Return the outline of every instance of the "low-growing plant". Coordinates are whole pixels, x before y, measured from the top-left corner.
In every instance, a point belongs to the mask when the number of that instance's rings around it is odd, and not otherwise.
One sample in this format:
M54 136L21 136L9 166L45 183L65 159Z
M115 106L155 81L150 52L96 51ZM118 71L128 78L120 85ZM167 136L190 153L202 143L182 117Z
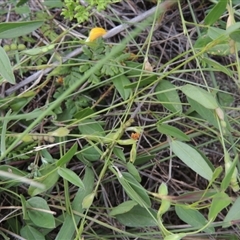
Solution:
M170 0L157 5L150 17L131 30L126 30L124 38L116 43L99 38L106 31L98 26L93 39L90 35L84 43L71 36L71 30L63 31L59 36L42 20L0 25L0 36L14 36L17 47L23 39L16 30L20 27L25 35L38 28L44 35L44 46L31 36L33 49L28 44L26 49L13 49L7 53L0 47L2 83L21 85L19 77L38 74L34 86L22 87L19 95L13 92L0 98L1 117L0 170L2 209L6 214L1 220L0 234L5 239L11 236L21 239L136 239L192 239L202 236L235 239L239 232L237 228L240 217L239 212L239 128L238 97L237 93L239 69L238 43L239 25L236 2L220 0L212 5L205 5L210 10L199 19L195 12L202 8L189 2L183 8L178 0L178 10L174 10L179 18L178 28L171 26L166 34L167 21L157 32L158 23L164 20L163 16L174 1ZM83 6L76 8L77 1L65 1L66 7L62 14L72 20L80 14ZM87 20L98 4L105 7L111 2L84 1L89 4L77 21ZM195 32L188 33L189 26L194 26ZM35 73L33 67L44 69ZM51 10L43 10L42 17ZM137 3L135 10L142 6ZM163 12L158 13L157 6ZM16 61L18 55L23 58ZM155 4L150 0L149 6ZM77 50L77 55L71 54Z
M95 9L99 12L100 11L104 10L110 4L119 2L122 0L103 0L105 1L99 0L86 0L84 4L79 4L79 1L77 0L64 0L64 7L62 10L62 14L65 18L71 20L69 21L76 19L78 23L82 23L89 20L90 16L93 14Z

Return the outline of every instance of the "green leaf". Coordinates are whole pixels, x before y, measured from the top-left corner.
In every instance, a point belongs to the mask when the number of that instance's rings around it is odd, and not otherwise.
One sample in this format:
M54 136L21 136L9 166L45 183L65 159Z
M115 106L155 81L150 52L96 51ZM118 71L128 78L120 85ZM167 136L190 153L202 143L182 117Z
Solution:
M130 90L132 89L128 89L124 88L125 86L130 84L131 83L129 79L125 75L121 75L116 77L112 80L114 85L116 89L119 93L121 96L123 100L127 100L129 97L132 91Z
M0 23L0 39L7 38L11 39L14 38L22 36L32 32L41 26L44 22L45 21L30 21L28 22L24 22L4 23Z
M36 118L41 114L42 114L42 110L34 110L34 111L29 113L23 114L13 115L1 117L0 118L1 121L7 119L12 120L16 120L16 119L18 120L23 119L28 121L29 120ZM51 117L53 113L51 112L47 114L48 116L51 115Z
M43 234L41 232L29 225L25 225L27 226L22 227L20 231L21 236L26 239L32 239L45 240L45 238Z
M145 155L141 156L137 156L135 161L134 164L137 165L142 165L148 162L152 159L156 157L156 155Z
M26 14L26 15L31 13L30 7L27 5L23 5L25 6L21 6L14 9L16 14L17 14L21 15Z
M64 137L68 136L69 132L70 132L68 128L64 127L61 127L52 132L47 133L52 136L60 137Z
M26 201L25 197L21 194L20 195L21 203L22 207L22 211L23 219L25 220L29 220L29 216L27 214L27 210Z
M162 182L160 186L159 185L158 194L161 194L159 195L164 196L168 195L168 188L166 184L167 183Z
M220 104L221 106L225 106L229 107L234 101L235 100L231 93L221 92L217 92L217 96Z
M199 50L206 46L208 43L212 42L212 40L207 34L203 33L202 32L202 36L201 34L197 39L194 44L194 48L196 49L200 49Z
M214 221L218 214L232 202L230 197L225 193L224 192L220 192L214 195L209 211L208 216L208 218L209 220Z
M225 0L219 0L218 2L211 10L205 18L204 20L204 24L208 25L212 25L213 24L222 16L226 9L227 3L227 1Z
M218 177L219 177L223 170L223 167L221 166L219 166L215 168L213 174L212 178L209 183L209 186L213 184Z
M28 98L16 98L10 103L10 107L13 111L17 112L23 109L33 98L34 97L30 97Z
M138 77L142 74L143 64L141 63L131 61L127 61L125 62L126 66L126 74L129 78Z
M15 5L18 7L22 6L23 5L29 1L27 0L19 0L17 4Z
M161 216L169 210L171 205L171 201L170 201L166 199L162 199L160 207L158 211L158 214Z
M177 205L176 204L175 209L176 213L181 220L190 225L196 228L197 230L204 227L207 223L207 219L198 211L197 210L184 207ZM212 227L208 227L204 229L204 233L205 232L210 234L215 232L215 229Z
M121 161L126 162L125 153L124 155L123 149L117 146L116 145L113 149L113 152L115 156L121 160Z
M74 118L79 119L77 120L84 118L88 117L88 116L93 114L94 112L91 108L87 107L89 108L85 108L81 110L74 115Z
M111 67L107 65L104 65L101 69L101 74L104 75L108 75L112 77L116 75L115 74Z
M118 176L117 176L120 183L130 198L135 201L141 206L146 207L150 207L151 203L150 199L146 191L141 185L131 174L124 172L123 173L119 173Z
M130 174L126 172L123 172L122 175L127 182L129 183L132 188L141 198L146 206L150 207L151 203L150 199L147 193L145 188L143 188L141 184Z
M220 28L213 27L209 27L207 33L207 34L212 40L216 40L216 39L224 41L224 40L226 41L228 37L226 35L226 30L224 30Z
M28 209L27 208L27 212L29 217L34 224L39 227L48 228L55 228L55 220L52 214L51 212L50 214L50 209L47 203L43 198L39 197L33 197L29 199L26 204ZM35 208L33 209L29 209L30 208ZM41 210L45 210L46 211L41 211Z
M135 166L134 166L132 162L127 162L127 169L130 174L139 182L141 182L141 178L139 173Z
M129 200L130 201L126 201L122 203L116 207L115 206L109 214L111 216L120 215L118 214L123 214L129 211L135 206L138 204L135 201Z
M104 137L105 136L105 132L101 125L100 124L100 123L92 119L89 119L81 121L80 126L79 124L79 129L82 134L91 135L100 136Z
M122 224L125 226L132 227L144 227L157 226L157 219L156 221L157 216L156 211L151 209L147 209L138 205L136 206L135 206L129 211L123 214L115 215L116 219Z
M99 149L98 150L95 148L99 148L97 146L91 146L88 144L84 146L79 154L81 156L85 158L89 161L93 162L99 160L101 156L100 152L102 151Z
M19 169L9 165L1 165L0 168L1 171L8 172L18 175L19 177L24 176L25 176L29 173L19 170ZM0 179L3 181L8 180L10 179L6 177L0 175Z
M159 123L161 124L157 124L157 130L161 133L166 135L171 136L183 141L188 141L190 140L189 136L188 136L180 130L178 128L171 126L170 126L167 124L163 124Z
M40 152L42 160L43 161L48 163L49 164L54 163L52 162L56 162L55 161L52 156L49 152L48 149L42 149Z
M177 234L172 234L165 237L164 236L164 240L180 240L184 238L187 234L188 233L179 233Z
M219 44L215 46L214 46L207 51L207 53L214 55L221 56L226 56L232 53L230 53L230 48L229 43L225 43L227 44ZM238 43L236 43L236 47L239 51L240 47L240 44Z
M233 74L232 71L231 71L227 68L218 62L208 57L208 58L203 57L202 59L201 57L201 61L202 61L206 63L214 69L218 71L220 71L224 73L230 77L232 77ZM211 50L212 52L212 49Z
M229 37L233 36L234 39L235 31L237 31L237 34L235 35L238 35L238 30L240 26L239 23L237 23L233 25L225 30L219 28L213 27L209 27L207 34L212 40L216 40L214 46L211 42L210 44L212 44L211 48L206 51L209 53L215 55L221 56L225 56L230 54ZM237 48L238 52L240 48L240 44L237 40L235 43L236 48Z
M182 92L188 97L196 101L203 106L208 109L216 109L218 106L218 104L215 98L210 93L203 89L199 87L194 86L189 84L187 84L181 88Z
M166 198L167 199L163 198L161 200L161 205L158 211L158 215L162 216L162 215L168 211L171 205L171 201L170 201ZM159 195L163 196L167 196L168 194L168 190L167 186L163 181L159 187L158 192Z
M82 204L82 208L85 209L91 208L89 207L92 205L95 195L94 191L93 193L91 193L84 197Z
M63 8L63 4L65 4L60 0L46 0L43 2L43 6L44 4L48 9L55 8Z
M236 31L238 31L240 27L240 22L237 22L233 24L226 29L226 35L229 36Z
M141 88L139 87L144 87L158 80L156 75L149 75L151 76L141 77L143 78L139 81L136 81L129 84L124 87L127 89L135 89L136 87Z
M30 196L34 196L38 194L42 193L46 191L55 185L59 178L59 175L56 170L56 167L50 165L46 167L41 171L40 172L42 176L35 180L35 182L37 182L41 183L45 185L45 189L43 189L33 186L35 185L30 185L29 190L28 188L28 193Z
M227 214L225 218L224 219L224 223L222 227L224 228L229 227L233 225L235 220L237 221L235 222L239 222L240 216L240 210L239 212L240 206L240 197L238 197L231 207L230 210L227 211Z
M90 65L88 64L84 64L79 67L79 72L83 73L87 71L90 67Z
M186 144L179 141L172 141L170 144L175 155L180 159L190 168L198 174L204 178L208 180L211 180L213 173L212 169L210 167L200 153L193 148Z
M73 201L72 206L72 210L81 213L83 213L82 203L84 198L89 194L92 193L94 185L94 175L93 171L89 168L86 168L85 177L84 175L83 183L85 187L85 189L81 188L79 188L77 193ZM81 218L81 216L73 214L75 215L71 216L73 215L64 214L64 221L62 226L55 239L55 240L72 239L76 229L76 224L77 226Z
M130 152L130 154L129 159L130 163L134 163L136 159L137 153L137 142L135 141L132 145ZM134 176L135 176L136 179L139 179L139 183L141 180L140 176L138 172L139 171L134 171L133 167L132 169L129 169L128 168L129 172L132 170L131 174ZM135 166L134 168L136 169Z
M3 48L0 45L0 73L3 78L8 82L12 84L15 84L16 82L15 77L13 73L12 67L9 59L8 56Z
M234 173L235 169L236 166L239 160L238 157L238 155L235 156L237 157L235 157L233 162L232 163L230 159L229 161L230 167L226 171L225 175L221 183L221 190L224 191L228 188L231 182L233 173Z
M218 123L216 115L212 109L208 109L201 105L201 104L190 98L187 98L188 101L192 108L204 119L208 121L208 123L212 124L214 127L218 128Z
M2 183L5 181L7 182L4 184L4 188L9 188L14 186L18 186L22 184L21 180L21 176L22 177L28 176L26 175L29 173L21 171L18 169L9 165L1 165L0 167L0 171L2 171L6 173L12 173L20 177L16 179L17 180L11 179L11 176L7 177L0 174L0 179Z
M65 168L59 168L58 171L58 173L61 177L65 179L74 185L80 187L80 188L84 188L84 185L82 181L76 173L69 169Z
M55 45L54 44L50 44L42 47L35 47L37 48L23 50L22 53L30 56L35 56L41 54L45 54L50 51L54 49Z
M165 108L169 110L174 113L178 112L181 113L182 113L182 105L178 94L176 88L171 82L166 80L162 80L157 86L155 89L156 94L157 98Z
M240 42L240 30L237 30L231 33L229 34L231 35L229 35L231 39L232 39L236 42Z
M75 154L77 150L78 146L76 142L69 150L66 154L65 152L65 155L64 155L56 162L56 166L61 167L69 162Z

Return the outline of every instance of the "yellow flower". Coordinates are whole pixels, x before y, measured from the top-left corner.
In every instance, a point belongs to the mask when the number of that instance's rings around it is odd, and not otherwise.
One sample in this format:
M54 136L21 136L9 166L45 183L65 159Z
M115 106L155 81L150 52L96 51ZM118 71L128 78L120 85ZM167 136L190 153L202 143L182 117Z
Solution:
M89 36L86 40L86 42L92 42L98 38L101 37L106 34L107 31L106 30L102 28L97 27L95 28L94 28L90 31Z

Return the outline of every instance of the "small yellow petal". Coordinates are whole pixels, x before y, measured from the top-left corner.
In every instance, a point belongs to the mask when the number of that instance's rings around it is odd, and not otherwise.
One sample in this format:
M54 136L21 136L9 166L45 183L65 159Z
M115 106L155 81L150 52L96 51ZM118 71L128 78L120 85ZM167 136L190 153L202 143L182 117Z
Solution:
M97 27L98 28L94 28L90 31L89 36L86 41L87 42L91 42L95 40L100 37L101 37L106 34L107 31L105 29Z

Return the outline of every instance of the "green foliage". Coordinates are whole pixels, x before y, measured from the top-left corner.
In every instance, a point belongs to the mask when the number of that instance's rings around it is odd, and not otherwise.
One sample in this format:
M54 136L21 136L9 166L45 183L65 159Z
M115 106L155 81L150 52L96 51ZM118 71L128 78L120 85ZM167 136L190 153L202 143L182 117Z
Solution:
M176 112L181 113L182 111L182 107L180 99L176 89L174 85L170 82L166 80L162 80L156 87L157 97L160 103L162 103L164 107L171 111L171 112L176 113Z
M11 66L10 61L6 53L2 47L0 47L0 73L3 78L8 82L12 84L14 84L16 80L15 79L15 75L14 77L13 71ZM3 80L4 79L0 79L0 84Z
M78 23L81 23L85 21L89 20L90 15L94 8L98 9L97 10L97 11L101 11L105 9L110 4L115 3L121 1L119 0L87 0L85 1L86 5L80 5L78 0L64 0L64 7L62 10L62 15L67 19L71 20L76 19Z
M157 130L162 133L167 135L168 136L174 137L180 140L185 141L189 141L190 139L187 135L180 130L172 126L170 126L166 124L158 124L157 126Z
M75 61L71 60L68 62L68 66L60 66L53 71L50 76L54 76L65 75L63 85L58 87L53 95L54 99L59 98L62 94L67 89L75 83L81 81L86 71L90 71L92 67L96 62L100 62L111 52L112 48L110 45L104 43L103 39L98 39L93 43L88 44L90 45L83 46L83 52ZM130 55L129 53L124 53L114 57L109 60L108 64L103 65L100 69L91 74L88 79L88 83L96 86L100 85L102 80L111 76L113 83L121 96L124 100L128 99L132 91L129 89L125 89L125 85L126 86L130 84L128 77L124 75L125 70L124 69L125 62L129 59ZM74 102L71 97L65 101L66 110L61 107L54 110L56 114L60 114L58 119L61 120L69 119L85 107L89 106L90 102L90 98L89 93L85 93L87 94L74 96ZM79 64L79 67L75 66Z
M84 185L81 180L77 175L77 174L72 171L72 170L65 168L59 168L58 170L58 174L64 179L68 181L76 186L81 187L79 188L84 188Z
M34 156L34 151L33 153L34 146L35 148L37 144L36 140L34 143L34 141L32 142L23 142L17 146L14 150L15 151L11 151L8 155L8 158L12 160L10 161L21 160L25 160L30 158ZM6 145L8 146L16 139L12 137L8 137L4 140L6 140Z
M238 220L239 220L240 216L238 209L239 209L240 205L240 197L238 196L235 200L227 214L224 219L224 222L223 227L225 228L231 226L231 221Z
M132 30L126 31L122 41L111 44L100 39L93 42L80 42L72 35L73 27L60 32L57 7L62 7L62 1L44 1L45 9L31 14L31 19L37 19L19 24L0 24L0 35L11 38L2 51L1 73L5 80L16 85L35 74L35 70L44 69L37 81L22 88L15 95L5 96L3 87L0 102L0 135L0 157L1 203L6 213L1 223L1 238L7 239L9 232L27 239L80 239L86 236L93 239L113 239L119 234L120 238L147 239L176 239L197 237L201 233L215 235L218 229L219 238L234 239L232 226L239 222L239 153L239 118L236 86L232 84L238 81L239 71L239 23L230 17L239 16L235 12L237 1L220 1L210 6L209 12L204 12L205 19L199 24L193 15L185 21L185 14L180 13L182 30L181 34L170 32L164 44L164 53L159 58L159 49L154 47L157 37L151 28L157 22L136 23ZM84 6L75 0L66 0L62 13L68 20L87 21L93 13L107 8L113 1L85 1L88 5ZM149 31L143 45L138 36L142 29ZM82 49L81 53L65 61L75 48ZM26 6L27 0L12 4L17 8ZM147 72L145 59L149 60L154 70ZM18 9L20 15L25 10L25 18L30 17L26 9ZM193 35L189 35L189 26L197 28ZM175 56L176 39L183 47L179 48ZM221 234L222 228L228 228L229 235ZM190 48L186 51L183 44L187 41ZM109 21L113 21L111 16L104 24L109 27ZM124 49L137 53L134 57ZM90 28L87 22L82 27ZM35 29L35 35L28 34ZM190 12L195 12L189 4ZM175 221L180 221L176 229ZM194 19L190 25L188 19ZM178 26L174 31L180 31Z
M211 25L215 23L222 15L225 12L227 4L227 1L223 0L219 0L217 4L213 7L206 17L205 16L204 23L207 25Z
M20 231L21 236L25 238L26 239L34 239L45 240L45 238L43 234L35 228L29 225L25 225L27 226L22 227Z
M44 21L38 20L36 21L23 22L7 23L0 23L0 39L6 38L10 38L10 39L25 35L35 30L41 26L42 26L43 22Z
M178 141L172 141L171 144L172 149L175 154L189 167L196 172L201 176L206 179L210 180L212 177L212 175L213 173L211 168L202 156L193 148L185 143Z
M39 171L39 176L35 177L36 180L35 181L44 185L44 188L42 189L32 184L29 186L28 190L28 194L32 197L47 191L48 190L53 187L57 182L59 178L59 174L58 174L55 166L52 166L49 164L45 165L42 165L42 167Z
M119 173L117 176L119 181L126 192L130 198L136 202L142 207L150 207L151 202L150 199L145 190L134 177L130 174L126 172L122 172L124 173Z
M82 204L85 197L92 193L94 185L94 175L93 171L89 168L86 168L84 177L83 182L85 188L79 188L71 204L71 206L72 210L81 213L85 212L84 211ZM62 225L55 239L58 240L66 239L70 239L74 236L75 228L76 224L78 224L82 218L80 215L74 215L74 217L70 216L72 215L67 214L65 217L65 220Z
M214 233L215 229L212 227L206 227L207 221L207 219L198 211L197 210L184 207L185 206L176 205L175 209L177 214L180 219L192 226L196 228L196 229L200 228L204 228L204 231L207 233Z
M152 209L147 209L142 207L138 205L136 205L128 211L126 213L120 214L115 215L115 216L120 223L126 226L131 227L137 227L144 228L152 226L157 226L156 219L157 212Z
M38 197L33 197L26 201L27 213L29 217L29 218L35 226L45 228L49 228L51 229L55 227L55 222L54 218L52 214L46 201L42 198ZM45 210L46 211L41 211L41 210Z

